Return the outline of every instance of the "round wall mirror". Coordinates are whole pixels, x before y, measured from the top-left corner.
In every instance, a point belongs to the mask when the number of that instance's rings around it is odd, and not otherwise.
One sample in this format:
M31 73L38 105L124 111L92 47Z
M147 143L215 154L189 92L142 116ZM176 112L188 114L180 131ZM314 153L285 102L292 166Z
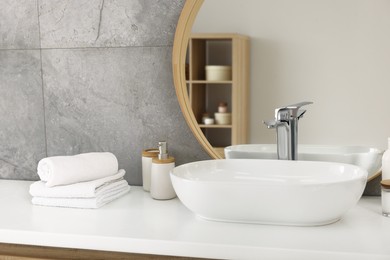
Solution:
M302 101L313 101L300 124L299 135L299 143L305 144L365 146L385 149L390 131L390 122L386 113L390 110L390 77L388 71L390 64L390 36L387 32L390 25L390 17L388 13L390 2L384 1L355 1L349 0L333 1L323 0L319 1L299 0L295 1L249 0L187 0L179 21L174 41L173 58L174 81L179 102L185 118L197 139L212 158L221 158L221 154L213 148L200 125L199 119L194 113L188 93L189 81L186 72L189 45L194 35L215 33L222 34L240 34L248 37L250 44L250 94L248 100L248 130L247 142L260 144L275 143L275 132L269 130L262 124L263 120L272 119L275 108Z

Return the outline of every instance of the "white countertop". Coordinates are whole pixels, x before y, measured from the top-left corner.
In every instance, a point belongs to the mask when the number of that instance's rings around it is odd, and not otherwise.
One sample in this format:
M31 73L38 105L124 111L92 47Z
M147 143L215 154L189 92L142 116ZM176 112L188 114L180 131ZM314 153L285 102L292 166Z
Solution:
M302 259L390 259L390 218L381 216L380 197L365 197L339 221L331 225L316 227L294 227L228 223L207 221L195 216L177 199L166 201L155 201L140 187L132 187L130 193L119 199L98 209L76 209L35 206L31 204L31 197L28 192L31 182L0 180L0 242L33 245L150 254L233 259Z

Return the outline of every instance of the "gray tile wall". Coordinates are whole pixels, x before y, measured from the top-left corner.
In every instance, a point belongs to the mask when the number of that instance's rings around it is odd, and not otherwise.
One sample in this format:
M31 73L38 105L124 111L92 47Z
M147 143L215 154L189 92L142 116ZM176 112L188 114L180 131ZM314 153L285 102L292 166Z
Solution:
M0 169L0 178L37 180L36 164L43 157L57 155L67 155L93 151L111 151L118 157L120 166L127 171L127 180L134 185L142 185L140 153L143 149L155 147L159 140L168 140L170 152L177 158L177 164L209 158L196 141L185 122L176 99L171 70L171 54L175 27L185 0L0 0Z

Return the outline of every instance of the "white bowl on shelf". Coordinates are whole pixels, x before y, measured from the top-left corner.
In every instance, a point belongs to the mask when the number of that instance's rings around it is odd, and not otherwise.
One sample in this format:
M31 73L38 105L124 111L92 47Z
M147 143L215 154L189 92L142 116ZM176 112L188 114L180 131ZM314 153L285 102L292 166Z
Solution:
M204 118L204 124L207 125L213 125L215 121L214 120L213 118Z
M228 125L232 123L232 117L231 113L215 113L214 115L216 124L221 125Z
M206 67L205 65L206 75L206 80L209 81L227 81L232 79L232 68L231 66L207 65Z

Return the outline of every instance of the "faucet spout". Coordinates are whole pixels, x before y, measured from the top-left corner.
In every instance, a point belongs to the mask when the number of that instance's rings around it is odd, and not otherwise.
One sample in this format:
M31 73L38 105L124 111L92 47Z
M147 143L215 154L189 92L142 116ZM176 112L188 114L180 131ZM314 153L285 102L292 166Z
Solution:
M275 128L277 133L277 145L278 159L283 160L298 160L297 146L298 148L298 122L300 118L302 118L306 111L300 107L314 103L312 102L301 102L296 104L290 105L275 109L275 119L262 122L269 128Z

